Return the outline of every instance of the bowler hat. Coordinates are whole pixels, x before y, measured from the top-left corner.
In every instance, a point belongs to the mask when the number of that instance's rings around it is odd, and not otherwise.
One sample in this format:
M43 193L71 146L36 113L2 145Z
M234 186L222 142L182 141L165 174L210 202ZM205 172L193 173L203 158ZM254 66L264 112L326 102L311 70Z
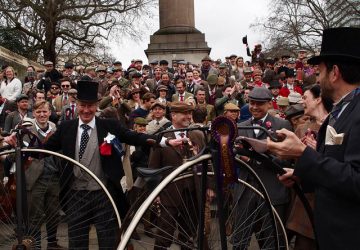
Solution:
M248 96L249 100L251 100L261 102L267 102L271 100L272 98L272 96L271 91L264 87L256 87L251 91L250 92Z
M99 83L95 81L79 80L77 83L77 92L78 90L77 96L77 100L84 102L93 103L99 101L98 96L98 87Z
M360 63L360 48L359 44L360 40L360 28L348 27L343 27L337 28L324 29L320 55L312 57L308 61L309 64L317 64L328 59L333 60L342 60L348 62L356 62Z
M170 104L170 112L181 113L185 112L192 111L194 110L194 106L190 104L188 104L184 102L175 101Z

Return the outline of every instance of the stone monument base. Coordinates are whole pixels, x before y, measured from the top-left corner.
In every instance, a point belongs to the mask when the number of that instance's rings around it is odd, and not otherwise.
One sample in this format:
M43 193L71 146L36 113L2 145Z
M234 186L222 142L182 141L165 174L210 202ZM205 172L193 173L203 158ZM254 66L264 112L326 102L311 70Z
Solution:
M189 62L193 64L200 64L203 57L209 54L211 50L208 46L205 40L205 34L198 31L193 33L164 34L156 33L150 37L150 43L147 50L145 52L150 63L153 60L167 60L169 63L171 67L173 62L183 60Z

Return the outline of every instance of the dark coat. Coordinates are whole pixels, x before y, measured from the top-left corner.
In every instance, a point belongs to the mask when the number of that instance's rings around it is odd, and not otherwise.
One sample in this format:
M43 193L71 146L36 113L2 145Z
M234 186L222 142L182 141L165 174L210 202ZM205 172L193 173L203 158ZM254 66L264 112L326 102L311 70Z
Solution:
M178 167L184 163L184 154L179 147L166 147L162 148L152 148L149 158L149 168L160 168L170 166ZM205 142L204 137L202 132L198 131L188 131L188 137L194 146L198 146L199 151L205 146ZM179 206L181 203L181 197L170 197L167 195L161 195L161 201L164 205L169 206ZM167 187L167 192L163 192L166 194L174 194L181 193L183 190L178 190L180 185L182 187L187 187L191 186L191 179L185 179L183 184L175 186L171 184ZM164 137L169 138L176 138L174 133L173 132L165 134L164 133ZM171 173L169 171L167 174ZM166 176L166 174L163 175Z
M319 243L320 249L358 249L360 245L360 172L360 152L359 148L360 134L360 95L357 95L348 105L341 114L333 127L338 134L344 133L344 138L341 145L325 145L325 138L328 119L326 119L319 131L317 145L317 152L309 147L306 148L296 165L294 174L304 180L315 188L315 209L314 213L316 234Z
M6 100L4 104L3 104L4 106L1 113L0 114L0 127L3 128L4 128L5 122L5 120L8 114L16 110L17 107L15 102L13 102Z
M120 213L124 216L125 209L123 205L126 203L125 198L120 183L121 178L124 176L124 172L121 159L117 154L114 153L109 156L102 156L100 155L102 167L105 175L108 179L108 185L109 191L113 197L118 207ZM45 149L56 151L62 150L63 154L73 159L75 158L75 151L77 134L79 119L74 119L76 120L65 121L61 123L57 130L49 139L45 145ZM148 135L131 131L121 126L118 121L107 119L100 119L96 118L96 125L99 147L103 142L108 133L115 135L122 143L138 146L136 145L147 145L146 140L153 137ZM69 190L73 180L73 166L65 166L64 173L61 177L60 182L63 190Z
M277 179L277 174L274 169L262 163L256 162L253 158L248 164L253 168L260 178L264 184L273 205L277 205L286 204L289 200L289 193L288 189L283 186ZM281 119L271 116L269 113L263 124L263 127L266 127L266 122L271 122L271 130L275 131L282 128L285 128L289 130L292 130L290 123L286 120ZM256 137L253 130L239 130L239 135L244 136L251 138L256 138L261 140L267 138L267 134L263 131L261 129ZM240 178L246 181L248 177L248 172L240 171ZM241 126L252 126L250 119L239 124Z

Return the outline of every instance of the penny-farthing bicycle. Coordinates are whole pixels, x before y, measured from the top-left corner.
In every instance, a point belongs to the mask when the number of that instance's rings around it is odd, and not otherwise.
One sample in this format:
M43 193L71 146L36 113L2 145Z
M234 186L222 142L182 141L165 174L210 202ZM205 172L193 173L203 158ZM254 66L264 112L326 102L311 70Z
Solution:
M206 138L212 138L207 140L207 145L195 156L189 159L182 165L175 168L171 166L159 169L138 169L139 174L146 182L145 190L132 207L123 221L121 233L121 241L117 249L183 249L288 249L288 243L284 227L280 218L272 205L266 190L261 180L253 169L245 162L236 156L236 146L249 151L251 155L260 161L266 161L270 168L275 166L280 175L284 170L273 162L271 157L265 154L266 144L247 138L236 138L237 129L254 129L254 127L237 127L234 123L223 117L219 117L213 123L210 131L208 127L180 129L184 131L201 130ZM246 180L237 177L239 173L245 173L249 176ZM274 140L278 139L264 129L264 130ZM175 132L180 130L168 130L161 133ZM215 191L215 196L210 194Z
M24 126L20 126L16 131L18 144L15 149L11 149L7 146L0 148L0 155L2 159L2 165L5 169L5 176L0 182L0 249L67 249L69 242L68 238L71 231L76 233L79 239L88 237L88 249L99 249L99 244L96 236L103 235L109 235L109 232L117 232L120 227L120 217L115 202L106 187L95 174L75 160L56 152L49 151L38 148L37 138ZM92 183L96 192L81 190L75 187L70 189L63 189L64 183L68 181L65 173L68 168L73 168L74 176ZM102 230L95 230L94 226L89 227L84 224L86 220L96 223L105 223ZM83 218L80 211L86 210L92 215ZM95 207L102 209L100 213L93 213ZM52 167L44 170L44 161ZM25 148L24 141L29 141L30 145ZM114 246L119 239L114 238ZM90 229L90 236L87 235Z

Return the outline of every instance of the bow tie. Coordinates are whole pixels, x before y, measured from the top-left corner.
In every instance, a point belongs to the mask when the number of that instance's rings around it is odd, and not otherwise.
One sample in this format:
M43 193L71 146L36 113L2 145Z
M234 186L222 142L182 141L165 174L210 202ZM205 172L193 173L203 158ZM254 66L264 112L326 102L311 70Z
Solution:
M255 119L251 121L252 125L257 125L262 126L263 122L261 119L255 120Z

